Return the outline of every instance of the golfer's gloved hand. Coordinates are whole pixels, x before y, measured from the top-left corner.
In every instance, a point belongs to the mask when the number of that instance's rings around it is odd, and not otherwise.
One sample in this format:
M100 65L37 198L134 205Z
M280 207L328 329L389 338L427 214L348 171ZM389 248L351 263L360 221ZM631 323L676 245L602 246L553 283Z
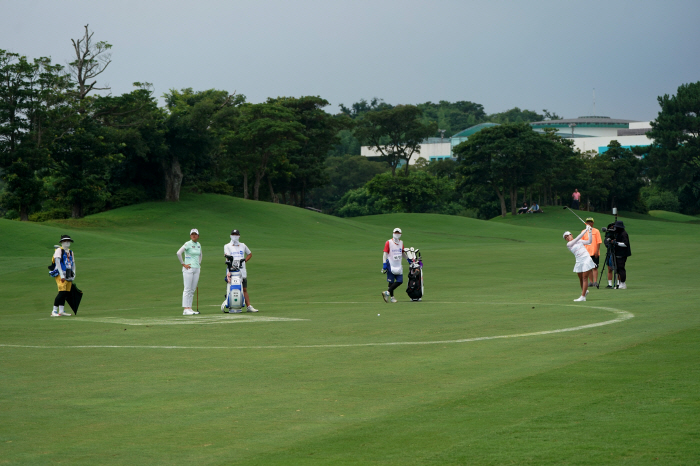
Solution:
M620 247L628 247L624 244L626 243L619 242L616 244Z

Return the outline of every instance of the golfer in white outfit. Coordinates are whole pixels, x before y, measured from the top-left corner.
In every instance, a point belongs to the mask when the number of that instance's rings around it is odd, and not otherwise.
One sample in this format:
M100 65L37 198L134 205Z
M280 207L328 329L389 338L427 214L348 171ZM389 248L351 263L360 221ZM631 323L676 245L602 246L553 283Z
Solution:
M182 303L183 309L183 315L193 315L200 313L192 309L192 302L198 283L202 258L202 251L201 246L198 242L199 234L197 229L192 229L190 233L191 240L185 243L177 252L177 256L183 268L184 287ZM184 261L182 256L184 252Z
M576 261L573 272L577 273L579 278L582 291L581 296L573 301L580 302L585 301L588 293L588 286L589 276L592 270L596 268L585 245L591 244L592 240L591 228L589 224L576 238L573 238L571 232L567 231L563 234L563 238L567 241L567 247L572 253L576 257ZM588 232L588 238L585 242L580 239Z

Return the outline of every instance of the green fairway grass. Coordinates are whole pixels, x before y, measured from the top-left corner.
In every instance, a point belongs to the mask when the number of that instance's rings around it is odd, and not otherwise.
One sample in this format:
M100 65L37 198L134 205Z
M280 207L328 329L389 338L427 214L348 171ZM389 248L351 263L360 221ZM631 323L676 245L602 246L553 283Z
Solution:
M622 213L634 253L627 263L628 290L591 289L587 303L573 303L580 294L573 258L561 236L566 229L578 234L584 224L560 207L544 207L545 214L481 220L429 214L396 214L343 219L297 208L215 195L185 195L179 203L145 203L75 220L31 223L0 220L0 378L0 464L296 464L533 464L700 464L700 326L698 269L700 224L672 219ZM380 273L382 248L396 226L402 228L404 244L422 249L426 294L422 302L409 302L403 285L396 292L399 303L387 304L380 298L387 279ZM254 254L248 265L250 301L261 313L230 315L219 311L225 292L223 247L235 227ZM60 234L72 235L77 265L76 283L85 293L78 316L50 318L56 286L46 269ZM190 228L199 228L203 253L198 316L182 317L182 272L174 253L189 239ZM615 220L611 215L593 213L598 229Z
M670 212L661 210L653 210L649 211L649 215L654 217L676 222L696 222L700 221L700 219L697 217L686 215L674 212Z

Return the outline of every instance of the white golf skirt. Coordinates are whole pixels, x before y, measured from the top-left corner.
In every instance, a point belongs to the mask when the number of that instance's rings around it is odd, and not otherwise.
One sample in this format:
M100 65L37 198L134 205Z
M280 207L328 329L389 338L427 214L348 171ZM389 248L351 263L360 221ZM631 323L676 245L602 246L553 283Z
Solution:
M584 259L576 261L573 271L575 273L579 273L588 271L593 269L597 267L589 255L584 258Z

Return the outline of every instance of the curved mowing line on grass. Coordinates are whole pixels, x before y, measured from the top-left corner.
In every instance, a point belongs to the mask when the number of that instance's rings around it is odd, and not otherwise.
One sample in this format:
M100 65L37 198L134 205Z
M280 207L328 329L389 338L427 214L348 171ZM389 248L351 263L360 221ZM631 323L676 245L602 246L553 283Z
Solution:
M0 344L0 347L15 348L37 348L41 349L74 348L96 348L147 349L269 349L318 348L335 348L358 347L385 346L416 345L443 344L463 343L489 340L515 338L535 336L575 331L604 326L625 321L635 317L630 312L608 307L586 306L591 309L598 309L614 313L617 317L611 320L573 327L535 332L517 334L481 337L451 340L413 342L395 342L373 343L340 344L304 345L273 345L243 346L158 346L136 345L92 345L58 346L23 345ZM531 304L542 305L557 305L555 304L529 303L467 303L455 302L449 304L496 304L519 305ZM582 308L582 306L569 304L565 305L559 304L561 306Z

